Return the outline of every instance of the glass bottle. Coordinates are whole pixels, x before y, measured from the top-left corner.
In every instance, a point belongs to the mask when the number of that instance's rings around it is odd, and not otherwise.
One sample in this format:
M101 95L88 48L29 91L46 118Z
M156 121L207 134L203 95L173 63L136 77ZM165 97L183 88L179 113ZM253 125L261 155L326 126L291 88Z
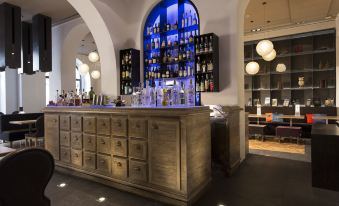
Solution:
M211 34L209 44L209 52L213 52L213 37Z
M200 87L200 91L202 92L205 92L205 80L203 74L201 77Z
M201 71L201 65L200 58L199 56L196 64L196 69L197 73L200 73Z
M209 90L209 81L208 74L206 74L205 83L204 81L205 87L205 91L208 92Z
M191 79L190 78L190 83L187 89L187 105L190 106L194 106L195 104L195 93L193 84L193 80Z
M181 86L179 95L180 101L180 105L185 105L186 103L186 95L184 82L181 82Z
M172 105L177 106L175 105L179 105L180 102L179 97L179 92L180 90L177 84L176 80L174 80L174 84L172 90Z

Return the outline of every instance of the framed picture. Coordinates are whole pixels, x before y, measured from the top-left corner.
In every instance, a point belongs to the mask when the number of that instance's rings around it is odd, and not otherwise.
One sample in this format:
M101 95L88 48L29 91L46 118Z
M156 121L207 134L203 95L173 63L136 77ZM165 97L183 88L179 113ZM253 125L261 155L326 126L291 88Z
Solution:
M267 97L266 96L264 105L266 106L270 106L271 102L269 101L271 100L270 97Z
M290 103L290 100L289 99L285 99L283 103L284 108L285 107L288 107Z
M272 105L273 107L277 107L278 105L278 99L272 99Z
M310 107L311 106L311 102L312 100L311 99L307 99L306 104L307 107Z

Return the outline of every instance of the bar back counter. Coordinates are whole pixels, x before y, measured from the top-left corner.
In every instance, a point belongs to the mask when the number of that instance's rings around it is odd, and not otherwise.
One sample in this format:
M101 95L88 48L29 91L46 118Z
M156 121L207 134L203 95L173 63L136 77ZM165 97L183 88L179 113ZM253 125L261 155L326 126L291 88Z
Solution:
M199 196L211 180L211 139L209 112L208 107L162 108L94 108L48 107L44 109L45 115L45 148L53 154L56 162L57 170L85 178L146 197L174 205L191 205Z

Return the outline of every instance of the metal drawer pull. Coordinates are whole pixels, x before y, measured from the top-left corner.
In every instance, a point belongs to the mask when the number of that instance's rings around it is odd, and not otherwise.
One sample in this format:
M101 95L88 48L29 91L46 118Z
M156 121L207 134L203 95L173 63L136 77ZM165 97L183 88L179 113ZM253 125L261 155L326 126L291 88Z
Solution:
M101 144L105 144L105 140L104 142L102 139Z
M136 147L137 150L141 150L141 145L139 143Z
M101 125L104 127L106 127L106 124L104 123Z
M77 122L76 120L75 124L79 124L78 120Z
M118 121L117 124L118 127L121 127L122 125L121 121Z
M78 158L80 156L77 154L75 154L75 157Z
M116 146L121 147L122 145L120 141L118 141L116 145Z
M65 120L62 122L65 124L68 122Z
M141 170L141 168L139 167L135 167L134 170L140 172Z
M91 124L91 122L88 122L89 127Z
M117 165L118 167L122 167L122 163L118 162Z
M78 141L80 139L76 136L75 135L75 140Z
M57 119L54 119L55 124L57 121Z
M67 136L64 136L64 139L67 139Z
M67 156L69 154L66 152L64 152L64 156Z
M92 158L90 157L88 157L87 160L92 160Z
M103 160L101 160L100 163L103 164L106 162Z
M154 123L152 127L154 130L158 130L160 128L155 124Z

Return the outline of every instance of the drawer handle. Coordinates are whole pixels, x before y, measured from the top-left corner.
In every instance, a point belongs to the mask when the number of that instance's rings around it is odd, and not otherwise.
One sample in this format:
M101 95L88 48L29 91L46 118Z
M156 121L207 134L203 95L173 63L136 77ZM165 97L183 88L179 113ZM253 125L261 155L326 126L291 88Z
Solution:
M121 121L118 121L117 124L118 127L121 127L122 125Z
M91 124L91 122L88 122L89 127Z
M88 157L87 160L92 160L92 158L90 157Z
M160 128L155 124L154 123L152 127L154 130L158 130Z
M141 168L139 167L134 167L134 170L140 172L141 170Z
M104 142L102 139L101 144L105 144L105 140Z
M76 120L75 124L79 124L78 120L77 122Z
M62 122L65 124L68 122L65 120Z
M122 163L118 162L117 165L118 167L122 167Z
M66 152L64 152L64 156L67 156L69 154Z
M102 126L105 127L106 127L106 123L102 123Z
M54 119L54 122L57 123L57 121L58 120Z
M141 145L138 144L136 147L137 150L141 150Z
M91 143L91 139L88 139L88 143Z
M122 145L122 144L119 140L116 145L116 146L121 147Z
M75 157L78 158L80 156L77 154L75 154Z
M101 160L100 163L103 164L106 162L103 160Z
M64 137L65 141L67 138L66 134Z
M80 139L76 136L75 135L75 140L78 141Z

